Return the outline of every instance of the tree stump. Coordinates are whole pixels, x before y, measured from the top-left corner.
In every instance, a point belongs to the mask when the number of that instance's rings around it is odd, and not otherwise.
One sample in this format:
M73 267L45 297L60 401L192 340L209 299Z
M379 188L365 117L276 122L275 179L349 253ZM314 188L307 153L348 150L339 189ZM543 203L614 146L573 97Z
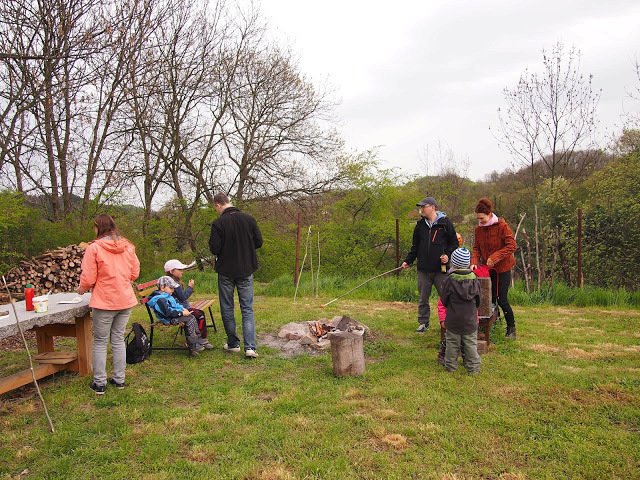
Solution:
M336 377L362 375L365 370L365 366L363 344L363 335L351 332L330 332L328 336L331 346L333 368L333 372Z
M487 277L479 277L478 279L480 286L480 305L478 309L478 315L482 317L488 317L492 315L492 290L491 279Z

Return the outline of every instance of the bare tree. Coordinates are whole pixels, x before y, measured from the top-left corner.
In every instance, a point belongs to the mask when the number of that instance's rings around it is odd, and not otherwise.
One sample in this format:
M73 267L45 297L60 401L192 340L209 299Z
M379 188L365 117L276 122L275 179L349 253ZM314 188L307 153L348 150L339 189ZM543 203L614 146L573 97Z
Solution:
M153 0L129 0L122 2L106 2L95 0L76 0L31 2L27 0L0 0L1 13L0 34L7 49L2 56L2 96L5 100L2 119L3 132L1 153L3 160L9 158L14 168L15 187L22 190L31 189L43 196L53 220L61 219L74 209L73 194L82 197L81 218L86 220L89 202L119 189L126 177L118 168L131 140L131 135L118 116L127 94L125 83L132 62L140 53L140 43L151 27L150 14L154 7Z
M566 53L563 44L558 42L550 52L543 50L543 69L541 73L526 71L521 75L516 88L504 88L506 108L498 110L499 126L495 133L497 140L513 157L518 164L531 169L532 187L535 191L539 175L550 178L552 186L555 178L570 172L577 174L589 166L593 158L589 155L584 155L584 151L598 151L594 148L594 135L597 124L596 111L601 91L594 91L592 84L593 75L587 77L580 72L580 52L573 47ZM538 164L542 171L536 171Z
M537 209L537 193L541 180L549 178L552 192L556 178L567 176L569 180L580 177L583 171L598 159L594 145L594 135L597 123L595 114L601 91L594 91L592 84L593 75L586 77L580 71L580 52L573 47L567 52L560 41L549 51L543 50L543 68L541 73L526 71L521 75L516 88L504 88L506 108L498 110L499 128L493 133L501 146L505 147L517 163L530 170L532 191L534 196L536 257L539 286L544 274L540 262L540 245Z
M330 113L333 106L326 91L319 91L299 73L291 53L272 45L261 47L262 42L255 44L240 61L234 75L227 117L223 127L224 154L230 160L225 164L224 176L228 191L239 201L249 198L258 197L268 198L315 194L326 190L341 177L339 162L342 142L330 126Z

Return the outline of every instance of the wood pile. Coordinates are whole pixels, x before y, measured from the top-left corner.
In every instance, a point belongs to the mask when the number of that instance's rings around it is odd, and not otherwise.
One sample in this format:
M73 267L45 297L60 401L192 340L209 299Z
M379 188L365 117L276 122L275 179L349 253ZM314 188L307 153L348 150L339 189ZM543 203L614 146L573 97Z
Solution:
M87 243L82 243L78 245L71 245L47 251L42 254L20 262L19 266L12 268L5 276L12 297L17 300L24 300L24 288L27 283L32 283L36 296L49 293L72 292L78 287L82 260ZM9 297L3 283L0 290L0 303L9 303Z

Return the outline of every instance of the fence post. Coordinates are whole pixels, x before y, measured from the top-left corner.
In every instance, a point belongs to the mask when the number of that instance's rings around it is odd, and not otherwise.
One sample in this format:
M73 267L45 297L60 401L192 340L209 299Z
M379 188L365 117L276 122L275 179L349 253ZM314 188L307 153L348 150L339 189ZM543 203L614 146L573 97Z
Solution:
M298 211L297 220L296 246L295 258L294 275L294 286L298 286L299 266L300 245L301 227L301 213Z
M580 207L577 212L577 284L579 288L583 287L582 257L582 210Z
M395 252L396 262L395 266L397 269L400 265L400 254L399 245L400 241L399 226L399 219L395 218ZM396 273L396 277L400 275L400 272L399 269Z

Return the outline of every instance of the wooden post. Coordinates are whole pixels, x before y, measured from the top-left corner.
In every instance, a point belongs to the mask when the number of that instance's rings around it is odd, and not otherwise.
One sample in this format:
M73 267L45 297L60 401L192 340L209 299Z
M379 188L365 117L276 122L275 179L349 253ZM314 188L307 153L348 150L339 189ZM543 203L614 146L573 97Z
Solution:
M362 375L365 370L365 366L363 346L363 335L351 332L331 332L328 336L331 346L333 369L333 373L335 377L348 376L355 376Z
M577 235L577 286L582 289L583 285L582 259L582 209L579 207L578 212Z
M78 357L78 373L81 375L88 375L92 373L92 346L92 322L90 314L88 313L82 317L76 318L75 326L77 345L76 345Z
M294 286L298 286L299 266L300 245L301 229L301 213L298 211L297 220L296 246L295 258L294 275Z
M399 245L400 241L399 226L399 219L395 218L395 252L396 262L395 266L397 269L400 265L400 249ZM396 277L400 275L400 270L399 269L396 273Z

